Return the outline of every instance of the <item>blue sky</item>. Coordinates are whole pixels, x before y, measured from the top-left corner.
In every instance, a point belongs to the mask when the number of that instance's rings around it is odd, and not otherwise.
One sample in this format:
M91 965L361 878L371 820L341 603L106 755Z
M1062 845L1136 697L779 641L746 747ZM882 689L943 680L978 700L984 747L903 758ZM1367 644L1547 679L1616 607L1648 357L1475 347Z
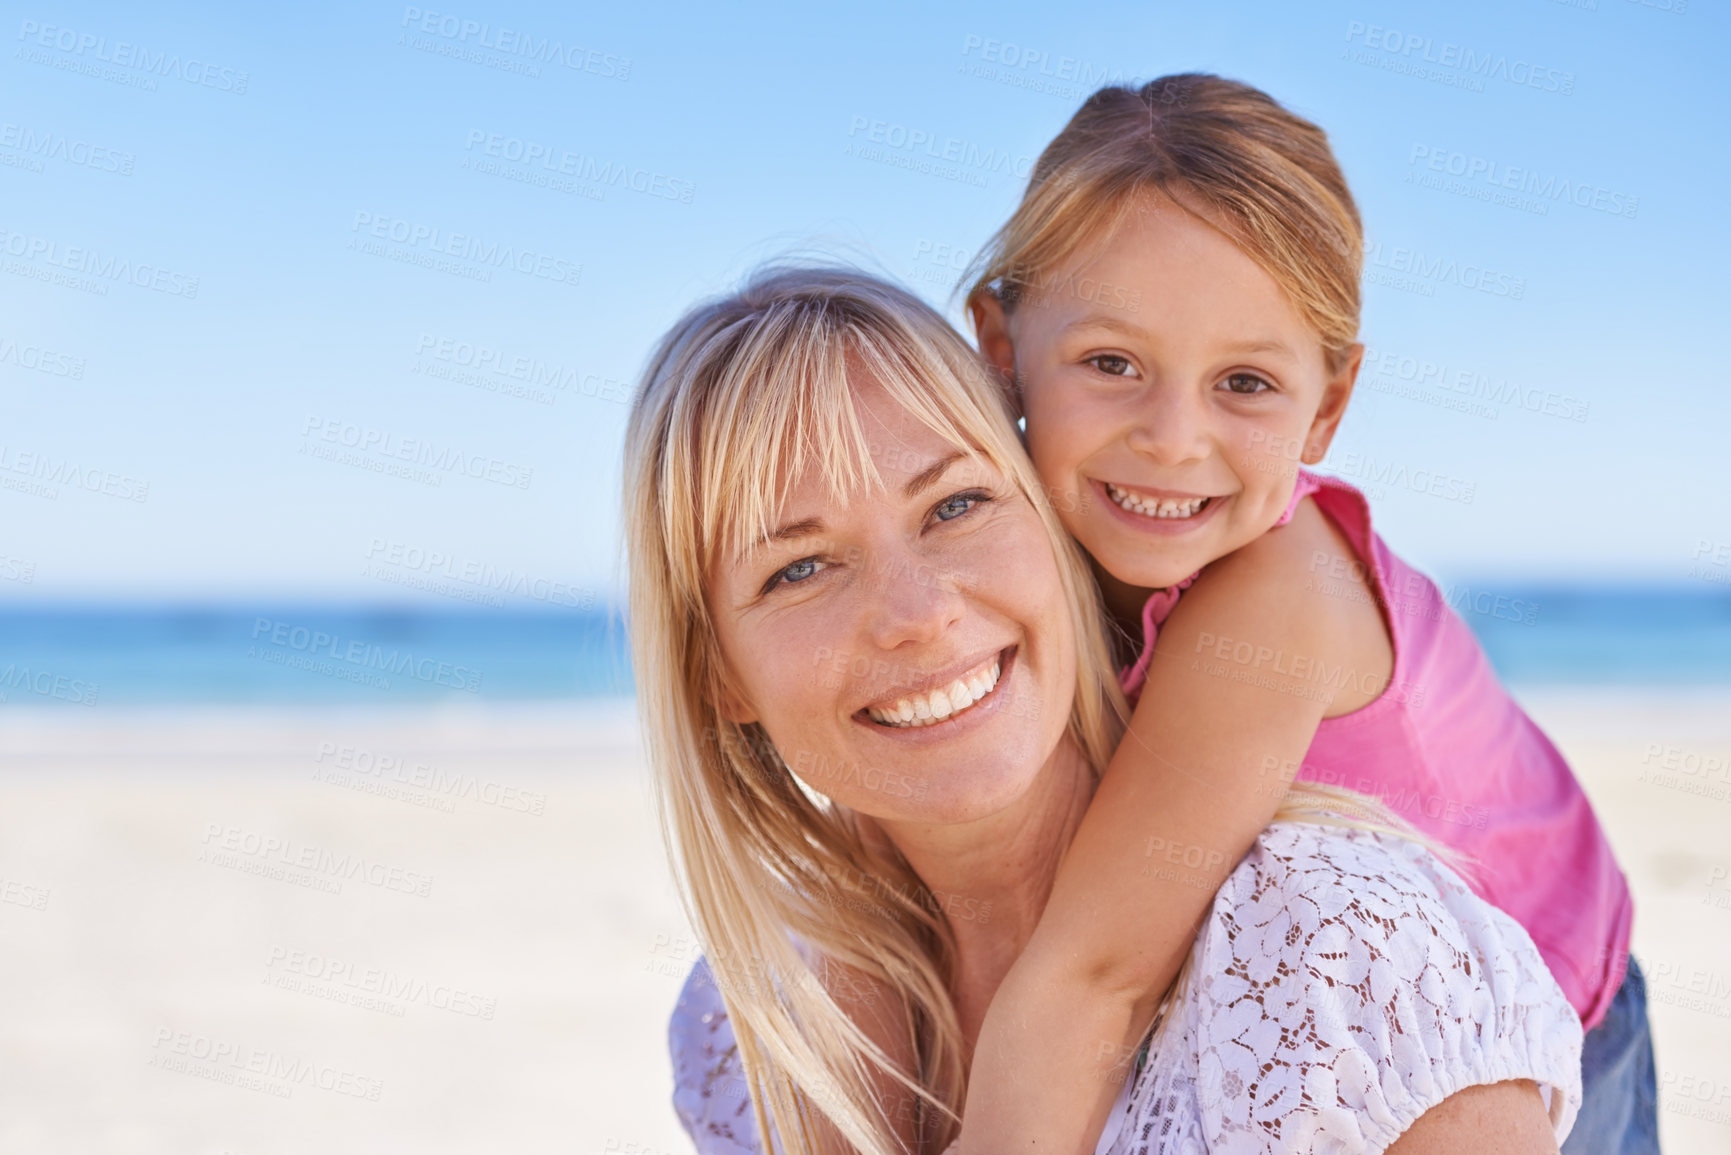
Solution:
M3 7L0 86L0 600L417 599L414 583L510 572L522 604L607 600L618 589L618 455L629 392L651 341L695 298L726 288L758 260L797 249L853 256L945 303L959 266L1012 208L1029 163L1095 81L1204 69L1255 83L1328 129L1358 198L1373 246L1363 332L1373 358L1328 465L1371 489L1382 531L1400 553L1444 579L1700 582L1700 563L1731 565L1731 400L1721 348L1728 296L1726 15L1694 0L1500 0L1473 4L1249 3L1058 6L877 4L822 14L809 6L493 5L181 6L161 16L76 2ZM1413 491L1441 475L1457 499Z

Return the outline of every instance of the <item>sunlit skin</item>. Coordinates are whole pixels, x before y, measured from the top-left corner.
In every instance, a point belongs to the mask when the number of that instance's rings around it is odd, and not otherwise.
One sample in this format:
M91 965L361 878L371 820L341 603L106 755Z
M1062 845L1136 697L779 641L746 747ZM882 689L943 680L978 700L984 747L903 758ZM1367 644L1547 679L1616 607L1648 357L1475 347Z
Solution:
M1313 502L1301 503L1287 527L1271 533L1292 499L1298 466L1323 459L1350 398L1363 348L1354 344L1334 359L1276 282L1196 206L1147 193L1108 235L1096 237L1007 312L988 296L972 302L982 351L1016 389L1025 417L1027 447L1064 524L1091 556L1109 608L1129 638L1141 639L1140 614L1150 592L1202 575L1162 625L1140 702L1056 876L1048 909L983 1025L966 1107L963 1155L1091 1149L1112 1103L1112 1082L1090 1073L1094 1055L1133 1053L1208 910L1210 888L1136 875L1136 855L1145 840L1215 849L1223 863L1236 862L1274 815L1278 799L1256 767L1300 765L1321 721L1370 705L1392 674L1394 650L1373 591L1355 579L1350 597L1307 578L1317 564L1356 573L1358 558L1350 542ZM1193 657L1222 636L1254 643L1259 654L1296 654L1366 675L1317 695L1302 681L1259 668L1260 678L1221 678ZM1549 1137L1541 1112L1538 1128L1527 1128L1521 1150L1546 1150ZM1539 1101L1529 1092L1514 1111L1528 1123Z
M1117 231L1088 246L1042 282L1059 287L1016 304L1008 315L989 297L975 301L975 318L984 354L1019 385L1030 453L1068 529L1094 558L1111 610L1122 621L1135 622L1148 590L1169 586L1257 539L1275 524L1291 497L1297 464L1321 461L1344 413L1363 354L1354 344L1332 372L1320 341L1273 279L1224 233L1175 200L1151 193L1142 195ZM1152 499L1208 498L1200 512L1188 519L1155 519L1125 510L1111 498L1108 485ZM1115 286L1122 294L1090 292L1098 283Z
M1098 830L1088 839L1085 825L1147 812L1150 800L1120 797L1089 811L1096 784L1066 731L1076 675L1077 651L1052 546L1032 506L1004 476L925 429L868 378L855 377L855 405L885 486L838 503L814 473L794 481L768 541L713 565L705 585L730 686L721 709L736 722L761 724L783 757L813 787L863 816L897 847L931 890L992 902L991 920L949 920L957 950L951 985L965 1044L972 1053L993 998L1035 933L1060 872L1086 846L1110 862L1076 867L1085 877L1135 889L1117 857L1147 831ZM1185 479L1222 479L1222 522L1254 538L1274 523L1292 490L1289 463L1267 483L1221 465L1254 429L1309 431L1318 420L1295 403L1267 405L1263 423L1200 390L1172 407L1205 430L1187 435L1195 449L1171 463ZM1542 1108L1529 1086L1503 1085L1464 1092L1414 1126L1400 1150L1458 1149L1464 1139L1487 1150L1552 1151ZM915 729L884 725L870 711L995 659L1003 672L991 692L940 724ZM881 1007L852 1005L841 1003L905 1070L913 1054ZM1092 461L1138 463L1108 447L1076 455L1069 518L1097 512L1098 494L1083 501ZM1204 702L1180 705L1209 734L1232 732L1257 744L1255 727L1219 724ZM1209 687L1229 716L1258 691L1225 683ZM1067 911L1112 911L1123 898L1097 893L1093 902L1064 901ZM1077 1097L1085 1111L1093 1077L1085 1056L1065 1066L1088 1084ZM1325 612L1313 627L1337 639L1353 633ZM1129 347L1117 356L1160 373L1159 361ZM1123 435L1141 449L1161 443L1134 426ZM1089 1054L1114 1033L1081 1030ZM1200 829L1194 814L1174 815L1182 830ZM1215 588L1229 593L1242 578L1228 573ZM1205 835L1208 846L1250 837ZM1300 643L1315 653L1321 638L1301 634ZM1149 695L1158 699L1162 673L1154 671ZM1087 1006L1065 1001L1066 1014L1081 1015ZM1141 926L1146 919L1114 919L1114 925ZM1098 1119L1075 1134L1098 1134ZM1133 788L1136 774L1114 779Z
M856 406L885 486L838 506L814 471L794 484L775 524L798 531L713 566L706 588L733 695L724 708L736 722L760 722L783 758L811 787L876 822L932 891L992 904L989 921L956 921L958 967L954 993L969 1042L1003 973L1019 953L1043 908L1056 865L1092 793L1093 779L1067 731L1077 669L1076 643L1051 542L1033 506L1002 473L930 432L866 377L855 381ZM866 711L995 659L1002 660L1001 678L988 695L943 723L900 730L874 721ZM833 656L849 655L839 676Z

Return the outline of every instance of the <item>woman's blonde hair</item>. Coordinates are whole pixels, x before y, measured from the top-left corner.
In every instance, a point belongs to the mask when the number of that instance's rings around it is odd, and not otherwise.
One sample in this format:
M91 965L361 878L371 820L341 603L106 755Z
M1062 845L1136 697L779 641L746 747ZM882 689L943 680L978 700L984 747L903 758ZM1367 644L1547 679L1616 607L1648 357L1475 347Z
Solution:
M1052 509L1020 442L1004 392L958 333L913 294L849 268L773 268L752 277L741 290L691 309L653 353L628 423L623 511L628 544L630 625L638 699L668 850L687 910L729 1011L761 1137L775 1132L788 1155L815 1150L814 1111L864 1155L895 1155L905 1149L873 1080L897 1082L915 1098L918 1133L941 1150L955 1135L966 1088L963 1040L949 990L954 941L939 903L900 856L871 849L848 810L819 798L799 782L758 724L734 724L722 710L730 682L704 591L716 560L763 536L787 483L815 464L838 502L879 479L854 407L849 366L862 367L914 416L962 451L976 454L1007 476L1039 513L1056 557L1079 656L1067 732L1095 775L1104 769L1124 728L1127 706L1111 666L1105 618L1092 577ZM918 1069L902 1071L850 1018L830 992L832 962L856 970L900 1000ZM1293 790L1277 817L1309 817L1356 804L1344 791Z
M969 299L990 292L1009 310L1024 299L1077 290L1056 282L1058 269L1087 245L1102 240L1133 207L1139 194L1155 192L1199 208L1281 286L1303 320L1319 335L1331 369L1339 368L1358 333L1363 240L1358 210L1323 130L1251 86L1203 73L1161 77L1138 88L1111 85L1093 93L1038 158L1021 202L968 269Z
M691 309L653 353L628 423L623 512L628 544L631 630L637 691L666 836L692 921L726 1000L763 1136L768 1112L787 1152L811 1150L808 1113L815 1108L861 1153L887 1155L899 1149L891 1122L871 1092L871 1071L887 1072L924 1102L927 1132L948 1143L966 1090L960 1026L947 989L952 939L938 904L900 856L867 853L850 814L805 792L759 725L732 723L720 709L729 683L705 596L705 577L717 559L763 537L787 483L815 465L838 502L880 480L852 401L849 364L864 368L899 403L947 441L1002 471L1038 511L1053 544L1080 654L1068 732L1095 772L1105 765L1122 730L1126 704L1112 673L1092 577L1054 515L1018 439L1005 396L963 339L934 310L906 291L847 268L772 268L753 277L741 290ZM828 959L856 969L902 998L920 1059L917 1071L897 1071L826 993L822 970ZM865 878L875 901L858 901Z

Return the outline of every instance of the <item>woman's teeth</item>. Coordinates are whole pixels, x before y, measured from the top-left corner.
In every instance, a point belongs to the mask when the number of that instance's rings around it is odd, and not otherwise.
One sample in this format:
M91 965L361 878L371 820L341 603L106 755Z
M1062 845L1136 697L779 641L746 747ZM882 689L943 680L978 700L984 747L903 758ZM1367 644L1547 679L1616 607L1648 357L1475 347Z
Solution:
M923 727L949 718L981 700L995 688L1000 676L1000 659L995 657L988 665L963 678L958 678L947 687L904 698L887 707L868 707L867 712L872 719L880 724L901 728Z
M1122 508L1147 517L1170 519L1185 519L1196 515L1213 498L1203 497L1181 500L1172 499L1164 500L1143 497L1107 482L1105 486L1111 499Z

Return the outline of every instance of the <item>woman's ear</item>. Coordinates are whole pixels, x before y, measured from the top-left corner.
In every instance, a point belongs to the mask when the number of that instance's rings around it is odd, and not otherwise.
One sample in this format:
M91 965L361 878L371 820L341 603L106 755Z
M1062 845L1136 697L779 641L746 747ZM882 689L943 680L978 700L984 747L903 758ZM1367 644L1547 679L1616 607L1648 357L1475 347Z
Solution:
M981 354L989 365L997 370L1018 419L1023 416L1021 396L1015 384L1015 354L1008 326L1008 318L999 297L989 291L981 291L969 299L968 307Z
M1303 464L1312 465L1321 461L1326 454L1350 400L1366 349L1362 343L1355 343L1347 348L1340 369L1331 375L1325 385L1322 401L1306 436L1301 460Z

